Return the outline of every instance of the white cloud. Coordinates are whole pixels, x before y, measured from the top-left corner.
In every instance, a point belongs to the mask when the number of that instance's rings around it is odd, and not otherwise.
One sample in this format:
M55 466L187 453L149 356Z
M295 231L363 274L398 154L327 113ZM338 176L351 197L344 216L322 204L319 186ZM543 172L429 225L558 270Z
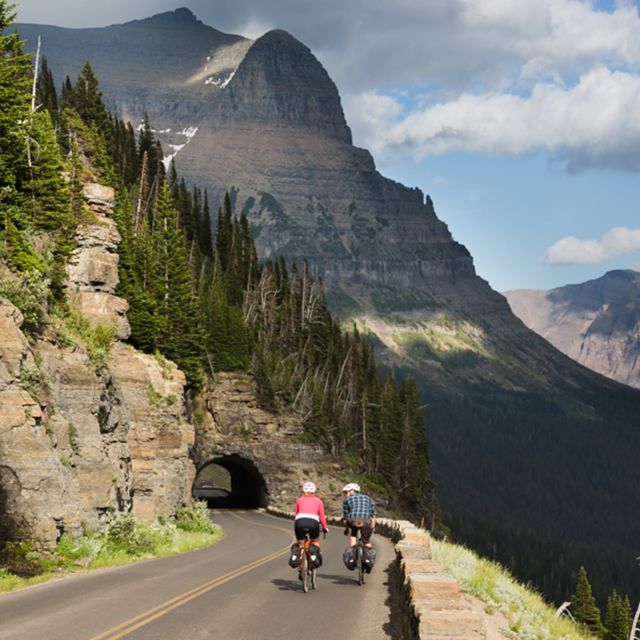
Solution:
M640 229L631 229L623 227L615 227L608 232L599 240L583 240L570 236L560 239L545 252L544 263L551 265L564 265L598 263L603 262L627 254L640 251Z
M394 155L411 155L415 158L461 150L469 150L497 154L517 154L540 149L554 151L575 168L591 166L615 166L640 170L640 109L640 76L624 72L613 72L600 66L583 75L574 87L567 88L547 83L537 84L528 96L504 93L464 94L453 100L434 105L398 119L399 109L377 109L372 116L362 112L355 120L354 132L359 141L383 154ZM360 108L366 112L369 103L362 99Z

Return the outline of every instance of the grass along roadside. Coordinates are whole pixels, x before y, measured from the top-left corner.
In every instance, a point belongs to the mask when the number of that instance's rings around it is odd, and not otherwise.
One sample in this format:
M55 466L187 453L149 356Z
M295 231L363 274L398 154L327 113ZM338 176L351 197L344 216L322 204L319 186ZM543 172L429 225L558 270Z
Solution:
M221 540L223 536L222 529L210 521L206 503L196 501L193 505L179 509L174 521L159 519L150 524L138 523L131 513L118 513L103 532L90 532L78 538L68 535L62 535L54 552L50 553L39 553L30 542L8 542L0 554L0 593L16 590L26 586L37 584L62 575L81 570L122 565L149 559L179 554L207 547Z
M592 636L565 617L556 618L555 609L545 602L541 596L530 588L519 583L504 569L498 564L478 557L475 553L461 546L435 540L431 540L432 559L443 564L446 572L458 581L462 590L475 596L484 602L488 613L495 609L501 611L509 621L509 631L512 637L518 640L593 640Z

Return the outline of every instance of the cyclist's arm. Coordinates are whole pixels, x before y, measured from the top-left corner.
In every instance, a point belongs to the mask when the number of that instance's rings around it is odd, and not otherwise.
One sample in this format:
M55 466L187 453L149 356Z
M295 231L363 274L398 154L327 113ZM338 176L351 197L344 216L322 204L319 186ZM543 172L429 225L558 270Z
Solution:
M321 500L318 509L318 513L323 530L328 531L328 527L325 515L324 509L324 505L322 501Z

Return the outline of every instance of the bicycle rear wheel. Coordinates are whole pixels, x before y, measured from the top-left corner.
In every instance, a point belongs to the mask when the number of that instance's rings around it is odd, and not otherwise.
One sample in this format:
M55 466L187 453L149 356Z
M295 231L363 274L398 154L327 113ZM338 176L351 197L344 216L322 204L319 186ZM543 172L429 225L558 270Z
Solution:
M310 572L309 567L309 561L308 554L305 549L302 555L301 564L301 568L302 582L303 592L306 593L310 590L311 586Z
M364 551L363 546L360 542L357 547L357 559L358 581L358 585L363 585L365 581L364 560Z

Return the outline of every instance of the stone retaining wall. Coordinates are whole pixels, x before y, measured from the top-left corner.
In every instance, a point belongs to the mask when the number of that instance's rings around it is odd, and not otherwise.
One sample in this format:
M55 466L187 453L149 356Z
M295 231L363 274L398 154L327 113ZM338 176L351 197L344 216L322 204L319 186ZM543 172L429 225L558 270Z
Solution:
M400 586L404 604L404 636L408 640L479 640L488 638L486 621L482 611L478 611L470 598L462 593L457 580L445 573L443 565L432 560L429 533L408 521L401 521L379 518L376 525L376 531L394 541Z
M488 634L485 616L474 604L470 597L462 593L457 580L445 573L443 565L431 559L430 534L424 529L419 528L409 521L377 518L376 533L385 536L395 543L397 583L402 610L402 640L489 640L498 636ZM292 513L269 507L268 512L281 517L292 518ZM342 526L342 521L337 518L326 518L330 524Z

